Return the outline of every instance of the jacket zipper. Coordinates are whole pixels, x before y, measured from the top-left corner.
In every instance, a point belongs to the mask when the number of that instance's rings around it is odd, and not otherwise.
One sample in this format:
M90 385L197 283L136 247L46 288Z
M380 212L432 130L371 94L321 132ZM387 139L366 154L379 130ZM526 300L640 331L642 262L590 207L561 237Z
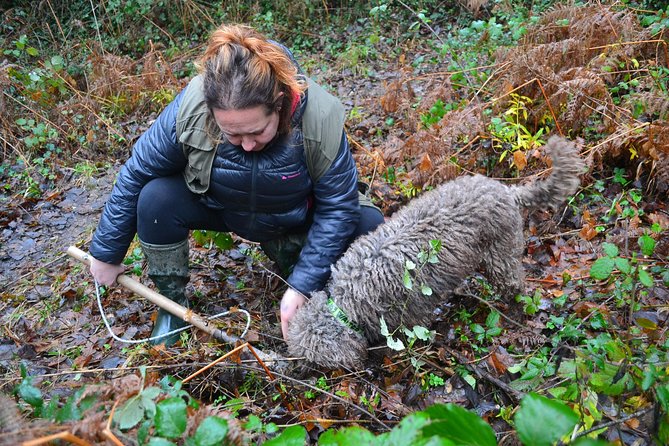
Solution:
M256 217L257 219L256 204L257 200L256 193L256 180L258 168L258 158L256 153L252 153L253 158L251 176L250 204L251 215L250 228L252 232L255 227Z

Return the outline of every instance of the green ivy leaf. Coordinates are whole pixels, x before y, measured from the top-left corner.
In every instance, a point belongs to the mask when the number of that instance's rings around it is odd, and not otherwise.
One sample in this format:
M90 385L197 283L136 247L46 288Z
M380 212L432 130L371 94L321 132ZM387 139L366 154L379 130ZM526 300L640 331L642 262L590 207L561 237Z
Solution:
M421 287L421 293L426 296L430 296L433 294L433 290L428 286L424 284L422 284Z
M653 364L649 364L649 369L644 370L643 374L642 387L641 385L643 391L646 391L651 388L656 381L657 376L657 372L656 368Z
M424 412L416 412L406 417L396 426L389 432L378 436L375 444L380 445L412 445L417 444L420 438L420 431L425 425L429 423L429 416ZM357 446L365 443L351 443L350 446Z
M230 250L233 246L233 240L229 232L217 232L213 238L215 244L219 249L224 250Z
M291 426L285 429L281 434L274 438L270 440L263 443L266 446L303 446L306 441L306 431L304 427L296 425L297 426Z
M382 336L386 337L388 347L396 351L404 350L404 345L401 340L394 339L388 329L387 324L382 316L380 320L380 329Z
M521 406L514 418L518 435L524 445L531 446L550 446L572 430L578 421L578 415L563 403L533 393L529 393L521 402Z
M428 341L431 337L431 331L427 328L422 326L416 325L413 328L413 332L417 338L423 341Z
M63 406L56 414L55 421L61 423L68 421L76 421L82 419L82 414L80 409L77 404L78 400L83 392L83 389L80 389L68 398Z
M603 280L608 279L613 271L615 264L614 260L609 257L604 257L596 260L591 267L590 271L590 275L592 279L599 280Z
M602 244L602 248L605 254L609 257L615 257L619 255L619 251L618 247L614 244L606 242L605 242L603 243Z
M224 441L228 432L228 424L227 420L214 416L209 416L200 423L193 437L195 446L216 446L222 444Z
M38 388L33 386L30 378L25 378L17 388L17 392L20 398L21 398L27 403L34 408L40 408L43 406L44 402L41 392Z
M622 272L626 274L630 274L632 270L632 268L630 262L625 258L618 257L614 258L615 267Z
M139 395L137 395L128 400L121 409L116 412L114 416L114 420L119 423L119 428L122 430L127 430L132 428L138 424L144 417L144 409Z
M649 288L653 286L654 286L654 281L651 275L645 269L639 268L638 273L639 281L645 286Z
M318 444L321 446L346 446L371 445L379 444L374 434L363 428L358 426L354 426L338 430L332 429L328 430L321 435L318 440Z
M176 444L166 439L158 437L155 437L151 438L147 445L148 446L176 446Z
M669 384L665 384L667 385L657 386L655 390L657 399L661 406L665 412L669 412Z
M414 289L413 288L413 284L412 279L410 273L408 269L405 269L403 276L403 283L404 287L410 290Z
M426 409L425 413L431 418L432 422L425 426L422 431L424 437L436 436L453 441L454 444L465 446L497 446L496 436L490 425L474 413L454 404L437 404Z
M137 440L140 445L144 445L149 437L150 430L153 425L153 419L149 420L145 420L136 431Z
M500 313L496 311L492 310L489 314L486 319L486 326L491 328L492 327L496 327L499 323L500 317Z
M387 324L383 316L381 316L380 321L380 331L381 335L385 337L390 336L390 333L388 329Z
M398 339L394 339L391 335L386 337L387 341L387 346L393 350L398 351L404 350L406 348L405 347L402 341Z
M179 397L173 397L160 401L156 406L155 426L158 434L168 438L176 438L182 435L186 428L187 420L187 406L185 401Z
M63 57L59 55L56 55L51 57L50 61L52 66L55 71L59 71L63 69L64 65L64 61Z
M643 255L647 256L651 256L654 252L656 244L655 240L651 237L647 235L643 235L638 239L638 243L641 249Z
M591 438L582 437L582 438L577 439L574 443L569 443L573 446L609 446L612 444L605 441Z
M258 416L251 414L253 415L249 415L248 419L245 425L244 426L245 429L251 431L258 431L258 432L262 430L262 421Z

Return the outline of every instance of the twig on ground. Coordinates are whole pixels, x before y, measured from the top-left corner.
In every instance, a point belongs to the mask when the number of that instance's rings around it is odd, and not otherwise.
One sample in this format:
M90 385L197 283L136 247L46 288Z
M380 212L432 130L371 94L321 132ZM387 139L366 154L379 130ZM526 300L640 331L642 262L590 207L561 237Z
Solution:
M293 382L317 392L324 394L342 403L342 404L351 406L368 416L372 420L387 430L391 430L391 428L377 417L359 405L343 398L331 392L325 390L301 380L289 376L276 371L272 373L278 377ZM255 371L261 371L261 369L249 366L243 366L248 369Z
M90 443L74 435L68 431L64 431L59 433L42 437L32 440L26 441L21 443L21 446L38 446L46 444L56 440L63 440L76 445L81 446L92 446Z
M486 380L500 388L503 391L513 400L514 404L518 404L526 394L526 393L518 391L496 377L472 363L463 355L459 352L449 347L445 346L443 348L451 355L455 357L457 361L479 377Z
M572 436L572 440L589 435L590 434L599 430L603 429L620 424L624 423L629 420L635 418L642 416L652 411L654 407L646 407L648 408L641 409L631 414L626 415L619 419L615 420L611 420L607 422L596 425L591 428L581 432L577 432L576 434Z

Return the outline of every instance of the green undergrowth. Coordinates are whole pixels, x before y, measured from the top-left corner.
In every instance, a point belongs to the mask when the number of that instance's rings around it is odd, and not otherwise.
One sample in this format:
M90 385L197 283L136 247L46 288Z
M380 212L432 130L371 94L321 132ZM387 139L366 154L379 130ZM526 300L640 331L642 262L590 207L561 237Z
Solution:
M127 398L117 407L110 425L141 445L156 446L182 445L197 446L209 446L239 443L260 442L266 445L300 445L305 444L307 433L301 425L279 426L273 423L264 423L255 415L242 416L236 411L234 401L209 410L210 416L201 416L202 403L191 397L182 387L182 382L166 376L154 385L143 385L136 394ZM318 444L332 446L413 444L411 445L447 445L494 446L498 444L495 433L488 423L474 413L454 404L437 404L407 416L388 432L377 434L359 426L325 430L319 437ZM558 443L585 446L603 446L609 443L594 439L595 431L585 432L578 413L564 403L531 392L524 397L513 417L515 431L522 444L528 446L548 446ZM47 402L39 388L34 385L22 369L23 381L14 389L19 401L31 414L31 420L46 420L63 424L74 422L85 423L87 418L101 409L99 395L81 388L62 402L56 396ZM665 413L669 406L669 385L657 389L662 396L661 405ZM142 379L146 381L146 370L141 368ZM667 434L666 419L662 430ZM29 427L17 426L27 431Z

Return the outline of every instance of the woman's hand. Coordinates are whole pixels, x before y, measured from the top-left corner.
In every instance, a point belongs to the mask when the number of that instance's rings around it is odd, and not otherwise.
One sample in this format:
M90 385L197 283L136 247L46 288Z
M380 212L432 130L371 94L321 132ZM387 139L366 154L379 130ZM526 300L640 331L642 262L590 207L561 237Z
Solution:
M287 289L282 298L280 306L280 311L281 327L284 340L286 339L287 335L289 321L293 318L297 311L305 302L305 297L297 291L291 288Z
M90 272L100 285L110 286L116 282L116 278L126 270L122 264L108 264L91 257Z

